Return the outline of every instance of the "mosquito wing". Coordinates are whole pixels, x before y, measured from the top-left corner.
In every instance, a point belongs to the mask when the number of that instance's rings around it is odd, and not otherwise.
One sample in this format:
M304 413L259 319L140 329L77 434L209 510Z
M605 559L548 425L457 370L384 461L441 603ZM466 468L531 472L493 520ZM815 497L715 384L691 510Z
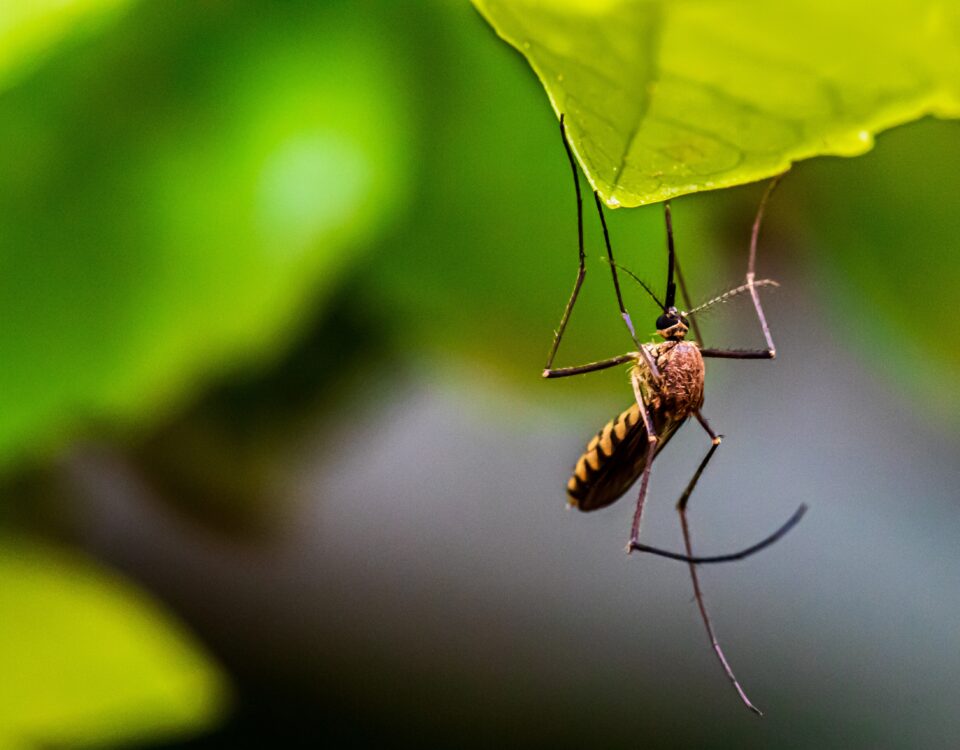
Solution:
M638 404L634 404L605 425L591 441L578 461L567 486L570 503L582 511L591 511L608 506L621 497L635 482L646 466L648 441L647 433ZM685 420L668 419L661 411L653 414L654 427L658 436L657 453L662 449Z

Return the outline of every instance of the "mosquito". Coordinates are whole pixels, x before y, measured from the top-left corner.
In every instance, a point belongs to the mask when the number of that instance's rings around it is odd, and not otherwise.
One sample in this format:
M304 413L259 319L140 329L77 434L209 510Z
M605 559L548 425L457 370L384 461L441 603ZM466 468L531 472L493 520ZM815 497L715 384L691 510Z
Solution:
M803 504L779 530L750 547L726 555L694 556L687 516L688 501L706 467L723 439L713 430L701 411L704 399L704 358L775 359L776 351L757 290L778 285L774 280L755 278L757 242L766 205L780 178L773 178L762 197L752 229L745 283L699 306L682 312L677 306L677 281L688 309L690 304L675 249L670 204L664 203L668 258L666 287L662 301L643 281L615 262L600 195L594 193L620 313L636 349L612 358L577 366L554 368L553 363L586 274L582 199L577 168L561 114L560 130L573 174L577 203L579 251L579 268L576 281L553 340L543 375L544 379L573 376L627 364L635 402L597 432L578 461L566 487L570 504L582 511L593 511L610 505L626 493L639 477L640 485L627 549L666 557L688 563L697 605L715 656L745 706L759 716L763 715L747 696L733 672L718 641L704 602L696 565L741 560L773 544L797 524L807 509ZM692 415L710 437L711 445L677 501L677 505L686 554L657 548L640 542L641 523L651 470L657 456L679 429ZM750 294L766 344L764 349L717 349L704 346L694 315L742 294ZM660 342L641 344L623 301L618 275L618 267L638 282L662 311L655 323ZM697 341L686 338L692 327Z

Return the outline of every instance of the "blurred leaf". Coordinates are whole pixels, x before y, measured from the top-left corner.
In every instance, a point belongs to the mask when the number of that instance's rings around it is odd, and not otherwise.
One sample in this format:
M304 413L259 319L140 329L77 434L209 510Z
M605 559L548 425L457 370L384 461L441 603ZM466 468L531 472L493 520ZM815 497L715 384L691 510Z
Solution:
M806 165L784 187L805 212L794 233L801 238L824 298L820 301L837 324L836 335L873 365L870 370L895 385L901 394L913 396L918 408L940 419L960 421L960 323L955 310L960 291L960 196L956 188L960 165L960 123L929 120L883 135L874 151L853 165L837 160L819 160Z
M611 206L637 206L696 191L739 185L780 173L795 161L823 154L853 156L870 150L875 132L932 113L944 117L960 117L960 12L956 3L939 0L889 2L802 0L775 3L708 0L669 3L640 0L514 0L473 0L500 35L525 55L543 84L557 113L565 113L573 144L589 180Z
M236 373L208 384L202 397L159 423L126 454L156 496L216 530L253 539L278 531L278 524L289 520L287 510L296 492L297 473L291 467L292 456L299 456L306 441L313 444L321 434L336 444L341 424L356 420L356 399L361 393L368 405L372 393L382 388L382 372L398 370L388 337L392 330L390 316L373 316L362 291L367 274L359 269L329 298L326 310L298 341L268 366L249 373Z
M185 633L151 602L128 585L72 556L19 538L0 538L0 662L4 673L0 685L0 747L37 747L112 742L195 731L216 720L224 701L224 688L220 674Z
M31 67L40 63L45 55L59 42L72 34L90 33L100 28L108 21L116 18L119 10L129 4L130 0L31 0L27 2L7 2L0 5L0 92L29 71Z
M92 419L146 419L207 377L281 350L308 306L316 313L341 276L399 208L404 196L407 125L402 70L392 59L390 39L375 13L343 5L261 6L141 4L97 44L62 54L0 97L0 223L0 449L0 464L56 445Z

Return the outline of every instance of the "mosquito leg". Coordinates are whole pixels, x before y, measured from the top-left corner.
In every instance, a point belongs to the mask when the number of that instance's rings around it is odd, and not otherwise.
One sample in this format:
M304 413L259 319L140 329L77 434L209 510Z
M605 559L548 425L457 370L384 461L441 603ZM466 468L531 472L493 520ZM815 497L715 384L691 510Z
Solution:
M584 246L583 209L579 178L575 161L566 135L563 114L560 118L560 129L563 142L572 171L575 188L577 208L579 264L577 276L573 290L564 311L553 341L544 370L545 374L551 370L562 337L570 317L584 280L586 272Z
M607 225L603 208L603 204L597 191L594 194L595 201L602 228L615 291L620 312L623 320L638 351L643 349L636 335L632 321L624 305L617 272L617 267L614 258Z
M754 350L712 349L701 349L701 354L703 357L718 358L741 359L774 359L776 354L775 349Z
M690 297L675 249L673 234L672 215L670 203L667 200L664 204L664 214L668 245L668 251L673 257L677 280L685 308L686 310L692 309ZM703 343L702 336L696 318L691 318L690 320L696 341Z
M632 552L638 542L642 517L652 465L655 458L658 440L648 406L644 400L638 375L632 375L631 382L647 436L647 456L641 479L639 493L631 527L630 539L627 546L628 554Z
M677 508L683 518L684 516L689 499L706 467L716 451L720 444L723 436L715 433L704 418L699 411L694 413L701 425L711 438L712 444L710 448L700 463L677 502ZM687 555L692 557L692 553L688 549Z
M695 599L709 639L712 647L728 679L729 679L744 705L759 716L763 715L761 711L752 704L734 674L721 648L705 605L698 578L697 569L695 563L688 563L691 576ZM678 506L685 547L688 556L693 556L692 543L687 519L684 506ZM711 454L716 448L716 443L710 449Z
M633 541L630 545L631 551L639 551L693 564L709 564L739 561L753 555L778 541L790 531L800 521L807 511L807 505L801 504L792 516L772 534L747 548L732 553L708 556L693 556L688 547L687 554L681 554ZM710 437L713 444L701 462L677 503L678 512L684 514L690 497L698 482L706 466L721 443L723 436L715 433L700 412L695 412L696 417Z
M808 510L807 504L801 504L790 518L772 534L757 543L736 552L719 555L699 556L677 553L637 542L631 545L631 549L683 562L698 564L712 564L739 561L747 558L770 546L778 541L797 525Z
M637 353L628 353L611 358L577 366L550 369L546 369L542 372L542 376L548 379L564 377L598 371L636 360L641 356Z
M660 374L654 358L646 348L639 342L631 319L624 305L617 272L617 265L614 258L608 230L603 209L603 205L598 192L594 192L595 201L603 232L608 260L611 270L614 287L621 316L640 355L647 365L655 380L659 380Z
M649 479L656 452L658 439L653 432L652 422L645 406L641 405L640 411L646 428L648 437L647 452L647 458L641 478L640 488L632 521L630 537L627 547L627 553L632 552L638 543L644 506L648 488Z
M581 190L576 163L565 130L564 116L561 114L560 123L561 135L571 168L574 181L577 206L578 228L578 271L575 283L559 324L542 374L544 378L557 378L597 371L636 360L636 354L627 354L578 366L559 368L553 368L553 363L586 275L584 244L583 211ZM615 268L613 268L613 280L621 313L642 358L646 360L655 376L660 375L650 355L637 341L630 319L624 307ZM598 207L607 247L608 257L613 263L613 256L604 216L597 196Z
M678 256L675 261L676 265L676 272L678 284L685 308L689 310L692 307L688 290L681 268ZM704 340L696 318L692 316L689 319L694 333L695 339L698 343L702 344Z
M694 413L696 418L711 439L715 446L720 444L723 436L715 433L699 410Z
M707 421L698 410L694 413L696 418L711 439L712 443L711 447L705 455L678 501L677 507L682 516L685 512L689 499L706 467L722 440L722 436L714 432ZM693 554L688 551L688 555Z
M775 358L775 348L769 328L764 315L757 291L754 286L755 276L755 268L759 231L766 207L770 197L778 185L782 175L778 175L771 180L762 198L752 227L750 247L746 279L754 305L756 310L771 359Z
M765 350L716 349L702 349L701 354L706 357L742 359L774 359L776 355L776 350L769 327L766 320L757 289L756 276L755 272L758 238L767 203L783 175L779 175L771 180L762 198L752 227L748 265L746 276L746 287L750 294L762 330L766 345Z
M702 591L699 583L696 565L691 562L689 566L695 598L712 647L725 673L747 708L761 716L763 715L751 702L740 685L725 657L716 635L704 602ZM689 499L703 471L721 442L721 437L715 433L700 413L695 412L697 419L711 438L712 444L677 504L686 552L689 557L693 557L692 543L686 511Z

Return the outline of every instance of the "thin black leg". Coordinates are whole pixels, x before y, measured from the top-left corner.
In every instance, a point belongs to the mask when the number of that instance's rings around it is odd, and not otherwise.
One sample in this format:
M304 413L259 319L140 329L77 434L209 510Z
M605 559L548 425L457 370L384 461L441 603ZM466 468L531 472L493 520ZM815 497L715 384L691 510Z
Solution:
M655 380L660 380L660 374L654 358L638 340L632 321L624 305L617 272L617 265L614 259L603 207L599 193L594 192L595 201L603 232L607 253L608 260L611 270L614 287L621 316L639 353L649 368Z
M696 601L712 647L725 673L745 705L759 716L763 715L751 702L742 688L727 661L717 638L702 595L695 563L688 563ZM684 541L684 546L688 556L693 557L692 542L686 512L689 499L704 469L720 444L721 438L711 428L703 416L697 411L696 417L710 437L712 444L677 504Z
M668 246L668 251L673 257L677 281L685 309L690 310L692 306L691 300L685 280L681 268L679 258L676 253L673 234L672 215L670 201L665 201L664 206L665 225L666 227ZM691 326L693 330L696 341L702 344L703 340L696 318L690 318Z
M701 349L701 353L702 357L719 358L742 359L775 359L775 350L771 349L763 350L737 350L715 349Z
M696 602L713 650L723 670L746 707L759 716L763 713L752 703L739 683L728 662L719 643L707 610L704 601L698 578L696 566L694 563L688 563ZM685 548L688 556L693 556L692 543L685 508L678 505ZM710 449L711 454L717 446L716 442Z
M791 517L773 533L759 542L736 552L710 556L695 556L688 550L686 554L679 553L644 544L636 540L631 542L630 551L638 551L692 564L710 564L732 562L746 559L777 542L797 525L807 511L807 505L801 504ZM677 503L678 512L684 513L690 497L707 465L724 437L714 432L702 414L696 411L695 416L709 436L713 444L699 465Z
M583 365L551 369L545 369L542 374L543 377L548 379L564 377L598 371L636 360L641 356L636 353L627 353L612 358L589 363Z
M603 209L603 205L598 192L594 191L594 195L595 201L602 228L616 296L621 316L636 346L638 351L642 348L640 343L636 336L635 330L630 317L625 307L623 300L617 272L617 267L614 258L607 225Z
M560 118L560 129L563 142L572 171L575 188L577 208L579 265L577 276L573 290L564 311L553 341L544 370L544 377L550 377L545 373L550 372L564 332L583 283L586 274L584 241L582 198L577 167L566 135L563 114Z
M629 544L628 551L639 551L650 552L675 559L687 560L692 554L689 549L686 556L671 553L663 554L663 551L642 544L638 541L639 531L639 515L641 511L646 489L646 482L653 457L652 452L646 465L641 485L640 497ZM715 434L703 418L697 413L698 419L710 435L712 440L712 445L688 483L677 504L678 510L683 514L690 496L695 488L706 466L721 442L721 437ZM656 447L655 441L649 446L649 450L654 451ZM649 420L645 419L645 423Z
M582 197L577 167L565 130L564 115L560 116L561 135L571 168L574 182L577 207L578 229L578 271L574 286L555 334L554 338L542 376L546 378L559 378L597 371L638 359L637 355L627 354L578 366L553 368L553 364L562 338L586 276ZM607 227L598 196L595 194L613 275L614 285L621 314L640 353L639 357L645 360L655 377L659 377L656 365L649 353L643 348L637 340L629 317L624 306L617 276Z
M632 552L638 542L644 506L648 489L649 479L656 453L658 439L655 433L653 422L647 405L644 400L638 376L635 374L631 377L631 381L647 435L647 455L641 478L640 488L632 521L630 537L627 547L627 553Z
M809 508L805 504L801 504L791 517L779 528L772 534L759 542L736 552L721 555L703 556L694 556L670 551L650 546L639 542L631 545L632 550L648 553L678 561L696 564L709 564L733 562L745 559L772 545L778 541L797 525Z

